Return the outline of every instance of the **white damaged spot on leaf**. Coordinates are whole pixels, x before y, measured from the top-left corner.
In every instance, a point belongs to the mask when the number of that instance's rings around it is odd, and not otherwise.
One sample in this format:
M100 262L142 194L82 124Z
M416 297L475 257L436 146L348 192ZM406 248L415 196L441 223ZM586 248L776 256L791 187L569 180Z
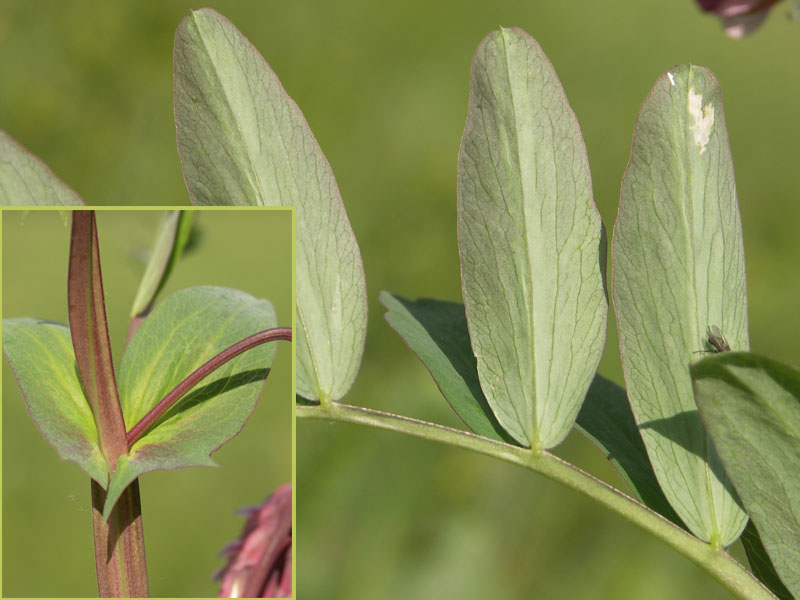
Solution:
M703 95L695 93L694 89L690 88L688 94L688 112L694 119L694 123L691 128L693 133L695 143L699 148L699 154L704 154L706 147L714 121L714 107L712 103L702 105Z
M671 86L675 87L675 82L673 74L671 72L667 72L667 75L669 79Z

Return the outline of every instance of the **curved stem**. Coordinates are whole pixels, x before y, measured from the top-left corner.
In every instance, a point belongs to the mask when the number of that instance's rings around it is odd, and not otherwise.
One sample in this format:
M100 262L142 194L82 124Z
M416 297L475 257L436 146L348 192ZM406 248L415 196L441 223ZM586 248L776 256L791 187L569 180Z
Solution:
M264 343L282 340L291 342L292 336L292 329L287 327L279 327L259 332L245 338L222 351L191 373L150 410L126 435L129 448L164 414L182 397L198 383L215 370L227 362L246 351Z
M614 512L660 539L702 567L737 597L746 600L765 599L775 600L775 596L757 579L729 554L723 550L716 550L710 545L693 536L639 502L604 482L546 451L538 452L495 441L462 431L389 413L337 403L325 405L296 405L296 418L320 419L360 424L398 432L466 449L500 459L546 476L578 491L599 502Z

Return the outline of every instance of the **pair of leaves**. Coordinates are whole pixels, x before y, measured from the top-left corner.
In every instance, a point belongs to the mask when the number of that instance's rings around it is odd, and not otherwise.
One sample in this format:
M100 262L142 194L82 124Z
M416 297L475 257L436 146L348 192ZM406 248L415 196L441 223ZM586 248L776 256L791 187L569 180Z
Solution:
M274 344L262 345L247 352L226 364L204 380L140 439L120 460L109 481L110 469L101 452L94 418L78 377L68 327L34 319L8 319L3 321L3 348L25 397L29 413L45 438L63 459L75 462L108 491L105 508L106 517L120 493L137 475L154 470L213 465L210 454L240 431L253 409L274 353ZM178 291L160 303L135 334L123 356L118 375L119 391L125 423L129 429L170 390L195 369L220 351L250 334L276 326L276 317L270 303L236 290L208 286Z
M503 30L490 34L479 47L473 63L468 117L459 160L459 238L466 315L461 305L432 301L412 303L385 293L381 298L389 310L387 319L426 364L449 403L471 429L490 438L543 448L555 447L567 434L578 417L578 426L608 456L642 501L678 524L681 520L664 497L649 461L622 388L594 374L604 345L607 307L605 293L605 235L592 199L587 157L578 125L553 69L538 44L521 30Z
M459 185L462 264L473 340L488 400L510 434L522 444L549 447L558 444L571 428L602 352L607 309L603 280L605 252L601 221L592 200L587 159L576 121L553 70L534 41L521 31L505 30L486 38L472 74L477 82L483 72L503 73L501 106L495 106L491 80L473 87L471 114L462 152ZM178 28L175 49L175 101L180 150L192 201L199 204L295 205L297 212L298 394L310 399L339 399L350 387L361 357L366 320L365 292L360 256L329 167L302 116L262 57L231 23L212 10L193 12ZM486 178L485 167L494 172L491 184L509 199L507 221L495 220L496 210L478 197ZM498 311L496 289L483 295L482 286L491 279L503 290L507 279L514 293ZM552 104L558 116L537 109L545 98ZM498 111L500 117L490 125L482 118ZM493 353L486 349L503 345L503 352ZM531 169L541 173L539 179L527 176ZM487 239L496 252L487 255ZM534 128L541 138L524 133ZM481 145L488 135L492 142L488 147Z
M732 166L718 84L708 69L678 66L658 80L638 119L630 161L624 179L614 241L614 293L631 414L622 388L596 377L578 419L578 427L606 453L644 503L703 539L728 546L739 537L748 520L736 493L737 489L763 534L765 547L784 583L797 595L798 500L799 379L796 373L760 373L762 388L777 380L789 390L749 390L737 403L720 401L730 391L716 387L700 404L707 426L723 457L722 463L697 414L688 366L695 354L716 345L707 332L720 327L734 350L748 348L744 254ZM470 107L459 163L459 237L469 339L459 305L410 303L384 294L388 319L424 361L457 412L477 433L502 440L505 435L486 407L517 441L548 447L548 442L524 435L553 427L556 444L571 426L573 417L559 418L560 402L532 393L560 384L561 403L581 407L584 373L567 359L592 362L593 325L598 318L595 271L586 262L600 241L600 278L604 269L604 240L592 237L592 205L584 176L585 155L576 123L556 128L572 116L550 65L537 45L523 33L503 30L489 36L479 48L473 65ZM748 554L772 589L783 593L754 530L749 535ZM760 451L759 468L753 469L747 455L764 435L773 442ZM477 387L465 341L471 339L481 385ZM563 330L587 343L582 353L564 340ZM754 422L765 409L778 415L767 426ZM535 331L545 328L545 349L537 346ZM559 324L558 314L564 306L574 320ZM536 413L532 429L524 429L531 410ZM537 386L540 371L548 377L546 386ZM732 435L740 422L753 424ZM721 463L732 472L735 490ZM435 326L429 331L417 318ZM570 261L559 261L562 250Z

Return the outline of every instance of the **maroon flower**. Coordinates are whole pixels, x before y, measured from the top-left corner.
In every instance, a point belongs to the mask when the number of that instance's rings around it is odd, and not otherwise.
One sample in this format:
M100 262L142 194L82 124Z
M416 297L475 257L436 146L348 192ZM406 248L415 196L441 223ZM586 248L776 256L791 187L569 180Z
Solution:
M223 583L218 597L243 598L289 598L292 594L292 490L290 484L285 484L277 489L261 506L244 508L239 513L248 518L239 538L225 547L220 555L228 557L228 563L213 577Z
M696 0L703 11L715 13L720 19L727 35L733 38L739 39L755 31L765 20L769 11L779 0Z

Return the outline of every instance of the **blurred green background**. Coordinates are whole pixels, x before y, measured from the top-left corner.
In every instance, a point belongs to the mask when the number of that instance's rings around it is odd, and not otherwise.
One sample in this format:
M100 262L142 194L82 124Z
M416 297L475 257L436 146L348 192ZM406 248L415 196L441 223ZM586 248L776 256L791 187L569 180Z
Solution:
M658 75L678 63L690 62L712 68L721 82L737 179L748 265L752 348L790 363L800 364L800 323L797 318L800 204L797 168L800 151L800 26L785 19L786 2L779 4L762 30L744 41L727 40L715 18L701 14L692 0L589 2L408 0L400 3L292 1L207 2L232 20L266 57L306 116L334 170L364 258L370 305L369 333L361 374L346 401L452 425L458 424L425 371L384 322L377 295L383 288L412 298L424 296L461 300L455 221L456 159L466 112L470 60L481 38L499 26L519 26L537 38L555 66L586 138L597 203L609 233L615 220L621 176L627 162L635 115ZM490 459L392 434L336 424L297 424L297 531L295 536L299 599L426 598L730 598L715 581L661 543L562 486ZM0 126L41 157L91 204L176 204L188 202L176 150L171 96L172 40L179 19L198 5L187 2L4 1L0 7ZM571 436L558 454L618 484L603 458L579 436ZM611 321L601 372L621 383L615 322Z
M163 597L214 597L220 588L210 577L224 563L217 553L239 535L245 520L235 512L246 505L260 504L271 491L292 478L292 355L290 345L281 342L257 407L242 433L213 455L220 468L198 468L148 473L140 478L145 539L151 595ZM2 593L4 597L96 597L89 477L73 463L61 462L53 449L45 442L26 413L24 402L8 365L3 360L3 450ZM197 211L197 246L179 261L159 299L177 290L197 285L216 285L237 288L274 303L280 326L292 325L291 211L257 209L242 211ZM69 231L55 210L29 212L3 211L2 303L4 317L32 316L67 323L66 299ZM143 260L155 236L163 210L123 211L99 211L98 230L110 335L117 368L121 360L131 307L144 267Z

